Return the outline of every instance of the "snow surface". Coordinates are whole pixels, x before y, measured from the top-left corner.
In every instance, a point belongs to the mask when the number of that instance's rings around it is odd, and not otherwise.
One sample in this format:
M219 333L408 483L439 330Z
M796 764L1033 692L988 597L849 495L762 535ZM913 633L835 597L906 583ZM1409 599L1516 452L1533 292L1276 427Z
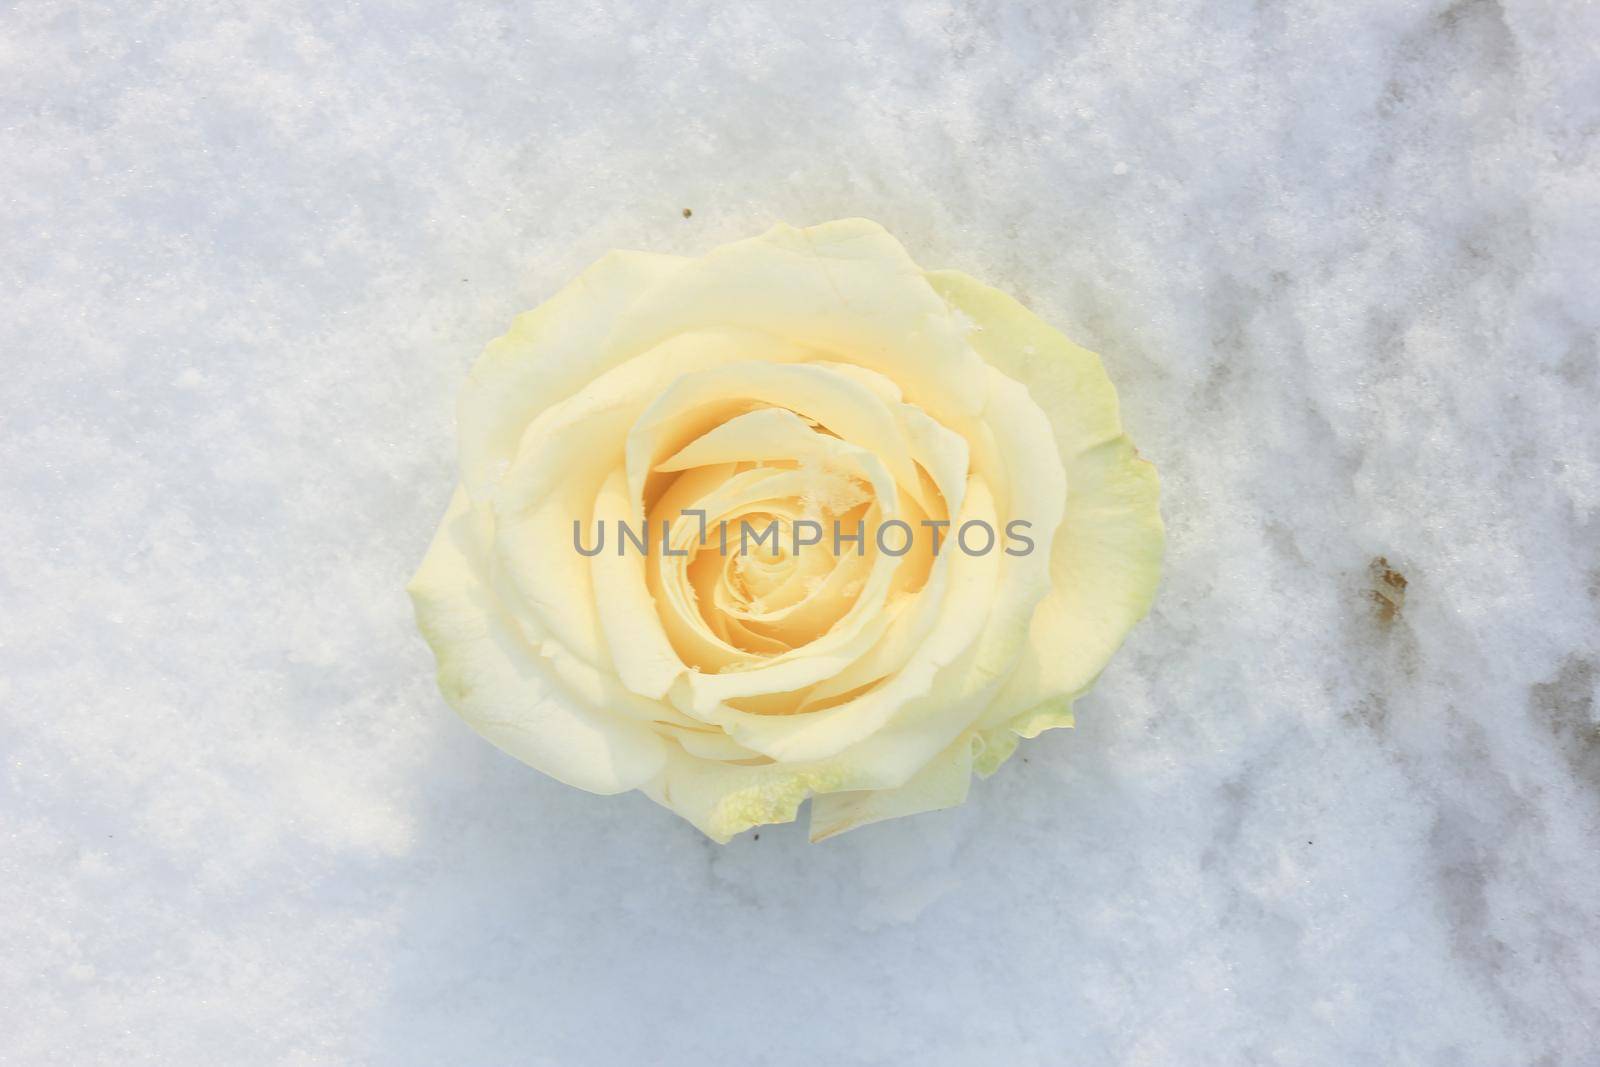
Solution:
M0 11L0 1056L5 1064L1482 1064L1600 1064L1600 7L1571 0L1067 3L508 4L19 0ZM854 214L880 219L928 266L955 266L1006 288L1107 358L1133 436L1163 472L1170 564L1157 607L1079 709L1082 728L1034 741L964 807L807 845L800 827L770 828L720 849L642 797L593 798L539 777L473 736L442 704L402 590L450 494L455 390L481 344L613 245L692 253L766 228Z

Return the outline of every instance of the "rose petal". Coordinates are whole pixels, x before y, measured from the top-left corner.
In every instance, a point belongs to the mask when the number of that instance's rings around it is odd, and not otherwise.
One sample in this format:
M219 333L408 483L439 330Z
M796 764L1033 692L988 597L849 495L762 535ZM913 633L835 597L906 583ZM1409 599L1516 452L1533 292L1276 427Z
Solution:
M986 722L1008 721L1051 701L1069 700L1090 686L1134 623L1148 612L1158 582L1164 543L1156 469L1140 459L1121 429L1116 393L1097 356L1071 342L1010 297L957 271L928 272L927 279L949 302L979 326L968 339L990 364L1023 384L1049 418L1068 481L1066 511L1050 551L1050 593L1035 611L1024 660L985 718Z
M564 782L597 793L616 793L639 787L661 771L669 751L655 732L606 708L585 706L575 699L547 660L531 651L498 606L485 578L486 519L473 513L466 492L458 488L421 567L409 585L419 628L437 656L440 689L457 712L478 732L515 757Z
M814 843L873 822L957 806L965 801L971 786L973 743L964 736L944 750L902 786L892 789L841 792L818 795L812 800L809 839Z
M976 411L982 402L982 362L967 344L959 324L897 240L872 221L847 219L802 229L779 224L760 237L723 245L666 278L628 309L618 333L642 349L683 330L711 324L735 325L761 330L830 353L827 358L876 370L898 384L906 399L940 420Z
M644 350L608 343L620 315L647 291L682 270L691 260L680 257L616 250L601 258L539 307L518 317L505 335L490 343L474 365L457 404L462 481L472 499L481 503L515 453L526 428L543 410L581 390L610 368Z

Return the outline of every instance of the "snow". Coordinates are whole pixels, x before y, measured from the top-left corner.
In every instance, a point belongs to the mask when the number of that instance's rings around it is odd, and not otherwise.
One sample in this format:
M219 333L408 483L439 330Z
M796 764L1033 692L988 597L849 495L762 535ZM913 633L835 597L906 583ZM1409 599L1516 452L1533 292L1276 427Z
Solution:
M20 1064L1348 1064L1587 1064L1600 1048L1600 62L1600 8L1553 0L1152 3L455 5L18 0L0 15L0 969L0 1062ZM716 846L642 797L593 798L537 776L476 738L444 707L402 589L451 493L453 394L481 344L611 246L694 253L767 227L858 214L884 222L925 265L958 267L1007 289L1106 358L1133 438L1163 472L1170 564L1157 607L1079 709L1080 728L1032 741L962 809L867 828L815 847L792 825Z

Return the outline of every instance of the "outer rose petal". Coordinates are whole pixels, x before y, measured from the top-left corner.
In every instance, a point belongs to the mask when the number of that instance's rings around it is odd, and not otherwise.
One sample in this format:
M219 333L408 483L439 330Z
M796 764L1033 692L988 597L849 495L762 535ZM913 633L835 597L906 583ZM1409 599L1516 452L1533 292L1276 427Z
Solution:
M924 277L950 306L960 311L979 328L967 334L967 342L992 366L1026 386L1031 396L1049 418L1064 460L1122 434L1116 391L1096 354L1077 345L1010 296L959 271L926 271Z
M1041 703L1062 697L1074 699L1091 685L1134 623L1147 613L1158 585L1164 542L1158 503L1159 487L1155 467L1141 459L1127 437L1119 437L1080 455L1068 462L1068 508L1051 553L1051 592L1037 607L1030 633L1031 656L1012 677L1000 699L1027 713Z
M1115 391L1095 354L1076 345L1007 295L956 271L937 271L925 275L939 293L978 326L967 340L992 366L1023 383L1050 420L1065 468L1068 488L1066 512L1050 552L1051 591L1036 609L1030 629L1028 652L991 707L983 725L1007 725L1027 737L1055 725L1072 725L1070 702L1091 685L1134 623L1148 613L1159 579L1164 543L1156 468L1141 459L1122 430Z
M674 275L691 259L633 251L613 251L594 263L575 280L533 310L518 316L509 332L489 344L472 369L457 406L463 484L474 501L481 503L502 469L515 456L523 432L541 411L579 391L600 375L644 350L613 343L616 320L649 289Z
M584 708L555 673L550 663L530 649L512 621L498 605L484 574L486 532L462 489L457 490L419 571L409 585L419 628L437 656L439 687L456 712L484 737L520 760L565 783L605 795L639 787L659 772L667 759L668 745L648 727L607 710Z
M973 765L973 743L963 736L933 759L905 784L895 789L842 792L818 796L812 800L809 840L816 842L873 822L957 806L965 800L970 788Z
M845 219L801 229L779 224L758 238L726 244L676 270L630 307L612 340L642 351L670 335L709 324L753 328L830 353L828 358L876 370L900 387L906 399L940 420L978 411L984 399L983 362L966 342L960 325L897 240L875 223L864 219Z

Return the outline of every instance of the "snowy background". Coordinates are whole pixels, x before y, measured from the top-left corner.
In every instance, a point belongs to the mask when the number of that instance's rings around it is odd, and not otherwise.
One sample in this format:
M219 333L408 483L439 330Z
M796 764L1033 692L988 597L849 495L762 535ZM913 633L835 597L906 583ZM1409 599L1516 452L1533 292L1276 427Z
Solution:
M1008 1064L1599 1064L1600 1035L1600 7L1571 0L960 4L592 5L16 1L0 8L0 1055L3 1064ZM453 485L452 398L478 348L611 246L694 253L768 227L859 214L883 221L925 265L957 267L1004 287L1107 359L1133 437L1162 470L1171 551L1158 606L1079 710L1081 728L1034 741L962 809L869 828L814 847L791 825L716 846L639 795L599 799L546 781L478 739L442 704L403 592Z

